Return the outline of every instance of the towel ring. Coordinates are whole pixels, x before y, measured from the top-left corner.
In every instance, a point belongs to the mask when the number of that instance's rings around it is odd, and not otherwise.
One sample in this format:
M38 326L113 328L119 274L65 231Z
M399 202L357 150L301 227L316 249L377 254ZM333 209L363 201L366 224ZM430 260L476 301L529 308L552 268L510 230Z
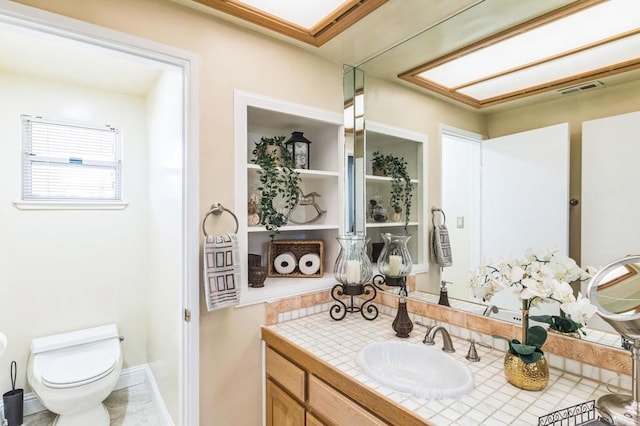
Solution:
M212 214L218 216L225 212L229 213L233 218L235 222L235 233L237 233L239 229L239 223L237 218L235 214L231 211L220 204L220 203L212 204L210 209L205 215L202 222L202 229L205 237L208 237L205 226L206 221L208 217Z
M432 215L432 224L434 227L436 226L435 221L436 212L440 212L442 214L443 220L443 224L446 225L446 216L443 210L439 208L434 207L431 209Z

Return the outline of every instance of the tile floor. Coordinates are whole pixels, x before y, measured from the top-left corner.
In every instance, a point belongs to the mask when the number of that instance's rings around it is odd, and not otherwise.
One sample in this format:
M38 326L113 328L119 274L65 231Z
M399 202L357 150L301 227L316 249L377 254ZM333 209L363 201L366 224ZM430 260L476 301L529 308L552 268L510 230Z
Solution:
M156 426L161 424L156 412L149 389L145 383L114 391L105 401L104 403L108 410L111 418L111 426ZM24 426L49 426L53 424L55 415L48 410L24 417Z

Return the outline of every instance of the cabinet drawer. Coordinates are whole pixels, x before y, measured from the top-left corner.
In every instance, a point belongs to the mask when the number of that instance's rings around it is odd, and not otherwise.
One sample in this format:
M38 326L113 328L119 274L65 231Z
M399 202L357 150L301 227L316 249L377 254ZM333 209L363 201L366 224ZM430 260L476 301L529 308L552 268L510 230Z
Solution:
M318 414L331 423L335 425L366 426L375 425L387 425L386 423L359 405L314 376L310 375L309 380L309 405L312 411Z
M267 346L266 353L266 371L267 375L277 382L301 402L305 402L305 371L301 369Z

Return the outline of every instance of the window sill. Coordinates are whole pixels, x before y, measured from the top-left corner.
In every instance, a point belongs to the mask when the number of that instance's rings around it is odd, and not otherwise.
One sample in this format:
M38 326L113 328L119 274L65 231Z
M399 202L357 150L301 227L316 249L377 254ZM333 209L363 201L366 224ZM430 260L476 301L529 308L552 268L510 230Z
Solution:
M21 210L124 210L129 204L125 202L95 202L89 201L85 202L71 201L21 201L17 202L14 202L15 207Z

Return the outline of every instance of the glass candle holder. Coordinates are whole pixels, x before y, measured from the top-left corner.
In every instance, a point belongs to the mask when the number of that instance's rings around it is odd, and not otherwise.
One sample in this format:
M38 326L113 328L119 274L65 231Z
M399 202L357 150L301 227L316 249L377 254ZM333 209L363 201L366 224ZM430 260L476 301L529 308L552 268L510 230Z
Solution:
M411 272L412 266L412 262L407 243L411 237L410 235L396 235L388 233L381 234L384 242L384 246L377 261L379 270L387 279L386 285L396 285L399 278L405 277Z
M366 253L366 245L370 239L366 236L361 234L349 234L338 236L337 239L340 245L340 252L336 260L334 267L334 275L336 280L344 285L361 285L367 282L372 278L373 272L372 265Z

